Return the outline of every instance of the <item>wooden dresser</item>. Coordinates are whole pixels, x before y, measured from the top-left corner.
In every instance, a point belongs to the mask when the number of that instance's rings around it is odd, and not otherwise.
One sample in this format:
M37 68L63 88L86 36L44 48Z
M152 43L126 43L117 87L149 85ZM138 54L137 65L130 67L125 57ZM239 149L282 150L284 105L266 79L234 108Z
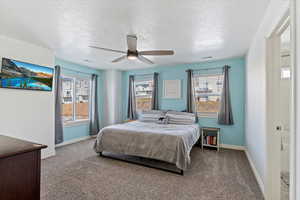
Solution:
M9 137L0 135L0 200L36 200L40 199L40 171L41 155L40 153L42 148L47 148L47 146L33 143Z

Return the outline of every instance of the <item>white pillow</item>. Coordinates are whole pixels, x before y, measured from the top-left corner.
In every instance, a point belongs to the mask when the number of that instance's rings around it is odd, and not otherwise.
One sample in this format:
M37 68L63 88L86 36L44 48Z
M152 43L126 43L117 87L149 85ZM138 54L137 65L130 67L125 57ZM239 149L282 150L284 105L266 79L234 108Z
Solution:
M169 111L166 114L167 119L168 117L168 123L170 124L174 124L189 125L194 124L196 121L196 115L193 113L182 112L174 111Z
M151 110L149 111L142 111L139 116L139 121L146 122L158 122L159 120L159 118L165 117L165 116L164 112L163 112L159 110Z

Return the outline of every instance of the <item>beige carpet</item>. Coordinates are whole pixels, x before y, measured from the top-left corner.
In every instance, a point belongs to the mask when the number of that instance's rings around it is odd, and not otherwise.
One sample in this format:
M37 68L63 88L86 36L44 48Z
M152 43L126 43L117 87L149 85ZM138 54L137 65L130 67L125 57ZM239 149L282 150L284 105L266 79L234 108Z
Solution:
M244 152L229 150L222 150L218 153L213 150L205 150L203 153L200 148L194 147L191 153L192 161L191 169L182 176L159 170L145 167L120 161L100 157L92 150L93 140L89 140L63 147L57 149L57 156L42 161L41 198L52 200L141 200L170 200L259 200L263 198Z

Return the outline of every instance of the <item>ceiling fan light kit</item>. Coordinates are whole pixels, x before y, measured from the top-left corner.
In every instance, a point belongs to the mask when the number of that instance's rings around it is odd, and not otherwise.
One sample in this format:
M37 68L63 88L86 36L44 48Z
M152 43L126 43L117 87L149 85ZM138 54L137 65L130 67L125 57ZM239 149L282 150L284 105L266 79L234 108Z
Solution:
M127 59L132 60L136 60L138 56L138 52L136 51L137 52L132 52L128 50L127 53Z
M137 48L137 37L134 35L127 35L127 44L128 48L127 52L125 51L116 50L112 49L99 47L95 46L88 46L91 48L118 53L127 54L112 61L114 63L119 62L126 58L129 60L135 60L137 59L144 63L150 64L154 64L154 62L143 56L159 56L174 55L174 51L172 50L160 50L142 51L138 51Z
M130 60L136 60L138 58L135 56L129 55L126 57Z

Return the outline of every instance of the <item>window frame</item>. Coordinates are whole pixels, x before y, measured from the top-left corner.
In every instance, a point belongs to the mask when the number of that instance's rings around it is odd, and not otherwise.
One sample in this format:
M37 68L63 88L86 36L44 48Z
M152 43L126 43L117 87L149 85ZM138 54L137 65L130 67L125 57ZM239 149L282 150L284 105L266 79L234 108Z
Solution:
M194 78L199 77L217 76L222 76L222 77L224 81L224 73L220 72L214 72L216 73L202 74L198 74L192 75L193 94L194 98L193 97L194 101L194 105L196 108L196 100L195 91ZM197 108L194 109L196 109L196 113L199 118L211 118L215 119L218 118L218 113L220 112L199 112L198 113ZM219 94L221 100L222 96L224 82L222 82L222 90L220 96Z
M137 107L137 98L136 91L137 93L136 88L136 83L139 82L150 82L152 81L151 98L150 96L151 101L150 104L150 109L151 111L152 104L153 88L153 81L155 80L151 79L149 79L145 78L147 79L135 80L134 81L134 86L135 94L134 92L135 96L134 95L135 99L135 104L136 102L135 108L137 113L139 113L145 110L138 110Z
M72 80L72 111L73 109L72 116L72 120L67 121L63 121L63 126L65 127L77 125L88 124L90 121L90 116L91 98L91 78L82 76L74 75L62 75L62 82L64 79L68 79ZM89 93L88 98L89 100L88 117L89 115L88 119L76 119L76 80L85 80L89 81Z

